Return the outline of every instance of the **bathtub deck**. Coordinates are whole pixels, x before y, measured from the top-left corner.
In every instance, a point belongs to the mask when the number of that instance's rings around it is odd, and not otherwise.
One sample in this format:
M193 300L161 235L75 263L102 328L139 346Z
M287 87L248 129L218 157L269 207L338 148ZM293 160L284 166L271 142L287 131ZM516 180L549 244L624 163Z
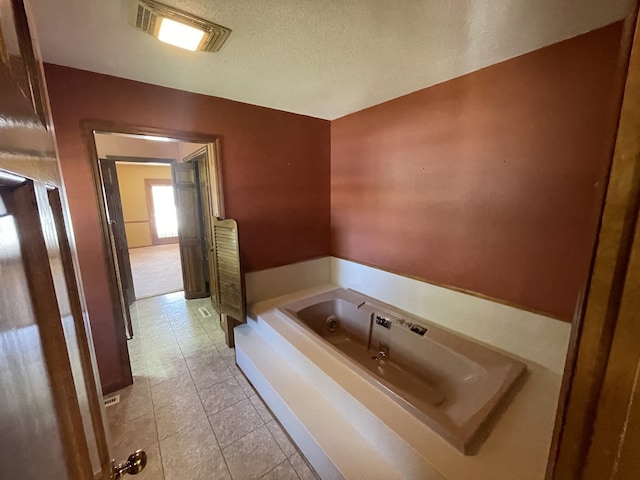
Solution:
M253 330L246 325L235 328L236 340L237 363L252 383L302 451L323 479L359 478L364 479L400 479L405 478L379 455L372 446L309 382L291 368L287 368L279 354L274 350Z
M238 364L323 479L343 478L366 479L399 478L429 480L455 479L494 480L538 480L543 478L559 388L559 375L531 362L527 381L508 407L476 456L464 456L435 433L343 364L326 345L309 339L294 323L275 311L277 305L334 288L329 284L254 305L248 323L236 329L236 352ZM358 467L349 466L357 461Z

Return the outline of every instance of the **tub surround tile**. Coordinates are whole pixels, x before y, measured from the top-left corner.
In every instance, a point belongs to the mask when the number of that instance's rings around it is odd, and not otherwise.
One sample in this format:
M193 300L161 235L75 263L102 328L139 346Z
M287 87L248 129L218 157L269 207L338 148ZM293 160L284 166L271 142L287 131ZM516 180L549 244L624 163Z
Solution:
M178 432L160 441L160 447L166 480L182 479L186 470L193 468L212 456L220 450L209 422L205 421L198 421L184 428Z
M286 459L280 448L269 432L266 426L262 426L223 449L222 451L233 480L253 479L258 478L268 472Z
M269 304L279 297L296 297L300 291L308 290L318 291L334 285L352 289L450 329L541 365L562 376L571 328L569 323L478 297L334 257L322 258L245 274L248 305L253 310L254 303L263 302Z
M442 326L543 366L562 376L571 328L570 323L533 313L486 299L394 274L353 262L331 257L331 283L357 291Z
M210 416L209 418L214 432L219 444L223 448L225 447L264 424L264 423L249 400L245 399Z
M247 304L251 304L327 283L330 281L331 257L314 259L245 274Z

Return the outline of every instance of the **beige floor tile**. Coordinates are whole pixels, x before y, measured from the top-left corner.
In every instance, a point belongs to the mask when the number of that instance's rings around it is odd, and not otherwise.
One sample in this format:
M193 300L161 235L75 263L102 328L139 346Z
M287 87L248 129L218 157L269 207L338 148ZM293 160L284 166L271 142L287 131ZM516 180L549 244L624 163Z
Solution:
M177 357L173 356L162 359L148 360L147 369L148 369L149 381L151 386L158 384L170 379L180 377L186 377L190 375L188 369L184 360L181 356Z
M235 358L226 357L225 359L223 356L223 360L224 360L228 367L232 372L234 376L237 376L242 375L242 372L236 364L235 362Z
M198 395L194 395L177 400L172 404L161 407L155 411L159 439L162 440L178 432L187 426L199 422L208 422L207 416Z
M186 472L182 478L190 480L232 480L222 455L219 451L214 453L214 455L194 467L190 470Z
M135 363L131 364L132 375L135 376L144 377L148 379L148 371L147 367L146 362L139 362Z
M205 367L210 366L217 362L222 361L222 358L215 348L209 348L207 349L198 351L194 353L185 356L184 358L187 365L190 371L193 372L195 370Z
M180 341L179 345L183 355L187 355L191 354L196 353L203 350L209 349L214 347L212 340L205 334L203 332L203 336L201 338L200 336L186 340Z
M234 376L231 371L224 362L225 361L220 360L202 368L196 369L191 372L192 377L198 391L202 391L206 388L221 382Z
M185 302L178 293L136 302L135 338L128 343L133 369L137 374L134 385L121 390L121 403L107 409L107 415L111 428L112 452L122 461L137 448L144 448L150 458L146 469L135 478L139 480L165 480L183 479L194 480L231 480L230 469L234 480L263 477L269 480L296 480L298 475L316 478L235 364L235 350L226 347L218 318L208 298ZM196 310L200 306L206 306L213 316L205 318ZM224 457L220 450L219 443L224 446Z
M233 348L229 348L225 345L224 344L222 345L216 345L216 348L223 357L226 358L233 357L235 360L235 349Z
M123 459L138 449L145 449L158 442L155 419L153 412L128 421L122 422L109 419L109 427L111 442L111 453L115 459Z
M225 344L225 336L224 332L220 331L207 331L207 333L211 339L214 345L220 345L224 346Z
M225 447L264 424L264 423L249 400L245 399L210 416L209 418L220 447Z
M175 338L166 337L158 340L154 340L144 343L145 354L148 358L156 354L176 354L177 356L181 356L181 352L179 344Z
M175 335L178 340L187 340L185 339L206 335L206 330L203 328L198 320L191 318L186 318L181 320L174 319L172 322L172 327Z
M265 426L262 426L228 446L223 448L222 452L233 479L238 480L253 479L258 478L266 473L285 460L285 456Z
M201 323L202 327L208 335L212 336L215 335L220 334L220 333L224 335L224 333L218 324L217 318L213 321L207 321L205 318ZM220 342L215 342L218 343Z
M266 474L260 480L299 480L297 474L288 461L284 461Z
M154 337L162 336L172 332L171 328L171 324L168 319L163 316L153 315L155 316L141 317L138 322L138 326L134 328L134 338L138 337L142 339L148 339Z
M223 409L232 405L242 400L247 398L246 394L243 392L238 383L233 377L231 377L203 390L199 394L205 409L208 415L212 415Z
M289 461L296 472L300 480L318 480L318 477L309 466L299 453L296 453L289 458Z
M140 318L163 314L163 306L161 302L152 302L146 301L147 299L136 300L136 305L139 317Z
M185 302L176 301L175 302L163 303L163 311L167 317L171 319L172 316L185 316L189 315L189 308L183 303Z
M156 384L151 387L152 399L154 404L154 408L158 409L160 407L174 402L180 399L191 395L196 394L196 389L190 375L187 374Z
M274 438L282 450L285 456L289 457L297 452L291 441L280 426L274 419L266 424L267 427Z
M250 383L243 374L239 374L241 375L235 375L234 377L238 382L245 393L249 396L256 394L255 390L253 388Z
M219 447L208 420L199 421L160 441L160 449L161 451L166 480L170 480L187 478L183 473L199 464L219 451Z
M161 307L159 307L148 311L142 310L138 310L137 322L139 327L144 328L159 328L157 327L168 325L168 319Z
M120 402L106 408L106 414L113 422L126 422L149 413L153 413L153 406L149 382L146 377L134 376L134 384L127 387L116 392L120 395Z
M260 397L254 392L253 394L249 396L249 399L256 410L265 423L273 420L273 417Z
M159 298L163 305L170 304L176 302L184 305L185 303L184 291L177 291L160 296Z

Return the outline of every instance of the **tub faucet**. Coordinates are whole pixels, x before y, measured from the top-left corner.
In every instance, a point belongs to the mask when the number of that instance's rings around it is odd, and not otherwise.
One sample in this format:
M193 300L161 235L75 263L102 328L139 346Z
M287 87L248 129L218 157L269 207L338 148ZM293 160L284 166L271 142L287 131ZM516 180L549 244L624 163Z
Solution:
M386 343L382 342L380 342L378 355L381 359L385 359L388 357L389 353L389 347Z

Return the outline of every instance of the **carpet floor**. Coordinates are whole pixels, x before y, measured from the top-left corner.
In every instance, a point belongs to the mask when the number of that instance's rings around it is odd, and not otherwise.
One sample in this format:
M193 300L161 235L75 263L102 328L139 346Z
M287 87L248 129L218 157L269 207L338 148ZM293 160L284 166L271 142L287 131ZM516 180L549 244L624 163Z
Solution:
M178 244L170 244L147 247L134 248L129 251L135 294L137 299L146 298L183 290L183 282Z

